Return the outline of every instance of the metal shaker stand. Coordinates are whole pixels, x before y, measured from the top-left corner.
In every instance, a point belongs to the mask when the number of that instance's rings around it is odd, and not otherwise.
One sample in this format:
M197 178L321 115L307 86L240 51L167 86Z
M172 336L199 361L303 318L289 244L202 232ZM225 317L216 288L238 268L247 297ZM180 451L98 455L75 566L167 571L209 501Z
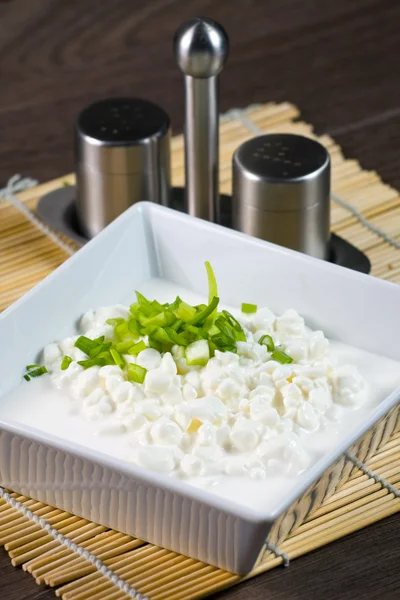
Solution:
M234 203L230 197L218 193L218 144L219 121L218 94L218 76L224 65L229 51L228 38L223 28L217 23L208 19L193 19L180 26L174 38L174 48L177 62L185 77L185 188L171 188L169 195L169 207L232 228L241 229L247 233L261 237L263 233L257 223L257 232L252 230L252 218L239 218L245 202L249 203L248 184L234 190ZM322 238L311 218L309 227L307 210L320 201L322 214L329 214L329 196L326 192L326 185L317 184L325 193L313 195L311 204L304 196L310 188L309 179L327 181L327 176L321 177L317 167L294 181L286 166L278 179L275 161L279 161L279 155L271 157L268 149L269 164L261 164L256 157L257 168L252 173L253 155L248 155L247 165L234 160L234 188L238 180L246 181L249 166L249 179L253 196L257 199L254 206L266 214L274 212L282 197L290 211L292 203L298 200L299 228L302 239L306 235L311 243L300 243L294 234L292 248L306 252L340 265L366 273L370 272L370 262L364 254L347 242L334 234L327 239L325 252L318 238ZM77 213L76 189L73 185L50 192L40 200L37 210L40 217L47 223L82 246L88 241L80 226L80 220ZM285 227L284 214L282 210L279 226ZM287 245L278 238L273 241ZM268 231L268 218L264 229ZM316 247L320 247L317 253L312 250ZM242 148L236 151L235 158Z

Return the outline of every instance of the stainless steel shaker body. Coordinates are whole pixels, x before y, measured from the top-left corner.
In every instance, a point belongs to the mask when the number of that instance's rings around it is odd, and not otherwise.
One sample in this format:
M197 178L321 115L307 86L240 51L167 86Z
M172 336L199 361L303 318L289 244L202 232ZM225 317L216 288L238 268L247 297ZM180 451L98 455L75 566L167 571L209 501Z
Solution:
M93 237L131 205L142 200L148 200L164 205L168 204L170 189L170 119L163 109L148 101L135 98L112 98L97 102L85 108L77 118L75 130L75 147L77 190L77 208L80 225L86 236Z
M259 136L244 143L238 148L233 157L233 222L234 228L251 235L323 259L328 259L330 234L330 159L328 151L318 142L302 136L290 134L272 134Z

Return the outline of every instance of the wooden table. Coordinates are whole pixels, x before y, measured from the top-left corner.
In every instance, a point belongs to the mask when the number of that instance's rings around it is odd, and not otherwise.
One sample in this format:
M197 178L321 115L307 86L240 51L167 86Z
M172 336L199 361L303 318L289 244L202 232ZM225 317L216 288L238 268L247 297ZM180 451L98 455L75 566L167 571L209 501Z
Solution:
M43 181L73 171L72 124L77 112L90 101L110 95L138 95L159 103L170 113L176 133L182 128L183 102L182 79L172 56L172 36L179 23L189 17L203 15L217 19L224 24L231 38L231 58L221 78L221 111L258 102L288 100L298 105L304 119L314 123L318 133L329 133L339 142L348 157L358 158L364 168L378 170L383 179L400 188L400 90L399 75L400 37L399 33L400 3L396 0L301 0L103 0L0 0L0 184L4 184L13 173L29 175ZM278 569L217 596L221 599L278 600L394 599L400 597L400 519L393 517L295 561L288 570ZM4 552L0 552L0 596L2 600L34 600L54 598L54 592L37 587L29 576L11 567Z

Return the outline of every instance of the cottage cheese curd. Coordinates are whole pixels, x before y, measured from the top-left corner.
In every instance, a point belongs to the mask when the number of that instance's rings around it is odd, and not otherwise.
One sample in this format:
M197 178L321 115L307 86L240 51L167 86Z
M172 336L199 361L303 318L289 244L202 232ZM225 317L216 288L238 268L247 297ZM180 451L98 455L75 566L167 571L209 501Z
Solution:
M76 362L88 358L74 346L76 335L47 346L44 350L44 362L51 375L24 385L8 404L8 418L27 420L33 426L46 427L54 433L158 472L185 479L196 485L209 486L218 494L240 497L245 480L247 504L271 503L287 490L290 483L331 447L399 382L399 363L325 339L323 331L311 331L297 312L291 309L277 316L267 308L259 308L255 314L246 315L233 311L245 331L246 342L237 342L237 354L217 351L205 366L188 366L179 346L162 355L152 347L144 350L136 356L124 355L126 362L134 362L148 370L143 384L128 382L123 370L116 365L84 369ZM102 336L112 340L113 328L105 323L108 318L127 317L129 308L122 304L90 311L81 318L80 332L90 338ZM170 302L176 294L190 301L193 295L161 280L154 280L141 288L144 294ZM257 342L266 334L295 360L290 364L281 364L272 359L266 347ZM67 370L61 370L61 361L66 354L73 359ZM273 494L267 481L277 487Z

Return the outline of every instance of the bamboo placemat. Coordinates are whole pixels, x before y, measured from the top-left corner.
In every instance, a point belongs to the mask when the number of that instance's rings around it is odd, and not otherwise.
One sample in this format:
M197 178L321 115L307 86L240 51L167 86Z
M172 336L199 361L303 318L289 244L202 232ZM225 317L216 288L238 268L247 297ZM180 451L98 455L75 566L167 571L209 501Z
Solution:
M44 518L58 531L97 557L119 577L152 600L195 600L244 580L232 574L97 525L30 499L11 494L35 515ZM400 198L398 192L382 182L376 173L363 171L357 161L344 159L340 147L327 135L318 138L328 149L332 157L333 187L331 214L333 230L365 252L372 262L372 275L400 283ZM369 462L354 474L350 480L281 545L279 551L292 559L375 522L400 510L400 499L397 490L400 480L400 434L396 434ZM8 552L14 566L22 565L37 581L56 587L56 595L66 600L123 600L130 597L87 561L62 545L41 528L4 501L0 499L0 543ZM39 197L67 183L74 183L73 174L21 192L17 197L23 204L0 199L0 310L5 308L58 266L77 248L65 239L61 243L39 228L26 208L34 211ZM221 193L231 193L231 156L238 145L256 134L276 132L292 132L314 137L312 126L300 121L298 109L289 103L252 106L244 111L235 110L223 116L221 124L220 179ZM176 136L172 142L172 185L184 185L183 136ZM249 578L282 564L283 557L267 551Z

